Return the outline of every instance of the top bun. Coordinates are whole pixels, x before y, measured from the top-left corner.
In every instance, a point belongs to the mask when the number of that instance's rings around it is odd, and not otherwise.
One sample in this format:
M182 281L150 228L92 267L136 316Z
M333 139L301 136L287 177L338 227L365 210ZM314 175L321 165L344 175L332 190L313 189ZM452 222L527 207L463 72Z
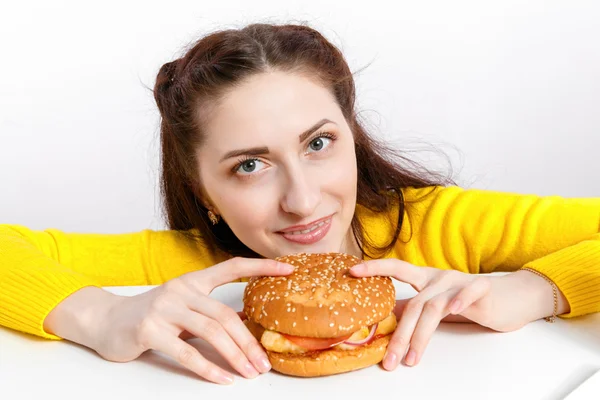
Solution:
M357 278L349 275L349 268L363 261L354 256L341 253L326 253L310 254L302 253L277 258L276 260L296 266L292 275L277 277L257 277L251 278L244 292L244 311L248 318L266 329L290 335L320 338L332 338L347 335L357 331L362 327L374 324L384 319L392 312L395 305L395 290L390 277L379 277Z

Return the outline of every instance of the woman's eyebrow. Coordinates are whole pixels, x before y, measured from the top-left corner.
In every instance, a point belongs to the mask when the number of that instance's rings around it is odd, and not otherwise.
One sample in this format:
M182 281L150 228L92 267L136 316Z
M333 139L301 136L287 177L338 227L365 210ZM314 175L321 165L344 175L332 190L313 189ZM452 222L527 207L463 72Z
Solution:
M243 155L255 156L260 155L264 155L269 153L268 147L262 146L263 147L258 147L243 149L233 150L228 152L221 158L220 163L230 158L237 157ZM334 123L331 120L324 118L318 122L308 129L299 135L299 142L302 143L312 134L324 125L328 123Z
M299 143L300 143L304 142L307 138L317 130L324 125L328 123L332 123L334 122L330 120L326 118L322 119L311 127L301 134L299 136Z

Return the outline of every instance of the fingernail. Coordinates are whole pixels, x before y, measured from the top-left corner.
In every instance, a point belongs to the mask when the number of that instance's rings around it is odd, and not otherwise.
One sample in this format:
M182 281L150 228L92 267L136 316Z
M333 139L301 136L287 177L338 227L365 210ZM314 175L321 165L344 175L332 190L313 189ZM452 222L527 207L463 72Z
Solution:
M385 354L383 361L383 365L385 369L390 370L394 369L396 367L397 363L397 357L395 353L391 352Z
M408 353L405 360L407 365L410 366L414 365L414 364L416 360L416 353L415 351L411 349Z
M232 384L233 382L233 376L224 372L221 372L217 377L217 382L221 384Z
M268 358L263 356L264 357L259 358L258 363L260 367L261 372L266 373L264 372L268 372L271 368L271 365L268 360Z
M295 267L289 264L281 263L280 266L281 271L285 273L290 273L294 271Z
M366 266L363 264L359 264L352 267L351 270L354 273L362 273L366 271Z
M259 372L253 367L251 363L248 362L244 367L246 371L246 374L248 378L254 378L259 375Z
M456 314L460 311L461 305L461 301L457 299L454 299L450 306L450 311L452 314Z

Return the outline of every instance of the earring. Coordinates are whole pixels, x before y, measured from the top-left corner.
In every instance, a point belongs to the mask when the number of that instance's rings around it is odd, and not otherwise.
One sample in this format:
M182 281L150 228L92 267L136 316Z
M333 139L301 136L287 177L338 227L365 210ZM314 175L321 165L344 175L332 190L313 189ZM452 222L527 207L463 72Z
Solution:
M212 224L215 225L219 222L219 217L212 212L213 211L208 211L208 216Z

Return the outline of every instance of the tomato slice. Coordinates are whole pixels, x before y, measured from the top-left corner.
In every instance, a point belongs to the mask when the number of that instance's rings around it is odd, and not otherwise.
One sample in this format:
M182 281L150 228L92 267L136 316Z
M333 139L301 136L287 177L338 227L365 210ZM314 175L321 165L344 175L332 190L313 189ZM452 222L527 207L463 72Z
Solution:
M310 350L321 350L329 348L341 343L348 339L351 335L347 335L335 338L315 338L294 336L290 335L282 334L284 337L293 343L305 349Z

